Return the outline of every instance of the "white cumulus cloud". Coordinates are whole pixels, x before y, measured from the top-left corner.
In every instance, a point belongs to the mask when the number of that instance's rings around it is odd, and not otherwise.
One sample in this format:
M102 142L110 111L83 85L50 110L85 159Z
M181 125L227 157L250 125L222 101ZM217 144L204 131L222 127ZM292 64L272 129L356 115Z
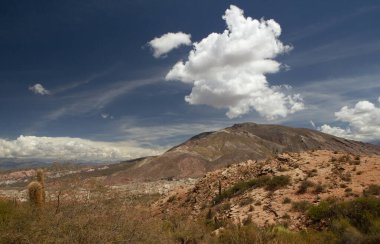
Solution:
M79 138L63 137L47 137L25 136L19 136L17 139L13 140L0 139L0 158L17 159L31 159L54 160L74 160L92 162L103 162L116 161L130 159L144 156L155 155L160 152L157 151L132 145L125 142L109 142L93 141Z
M165 34L160 37L156 37L147 44L153 49L153 55L156 59L168 53L172 50L182 45L191 45L191 36L192 35L181 32L176 32L178 33L169 33Z
M339 112L335 112L336 120L348 123L348 125L346 128L336 127L325 124L321 126L320 130L323 132L346 138L365 141L378 140L380 139L380 107L378 107L374 104L368 101L358 101L354 107L350 107L346 106L342 107ZM379 101L380 103L380 96Z
M283 117L300 110L304 107L300 94L291 95L288 89L279 89L279 87L271 87L268 83L265 74L279 72L281 64L273 59L278 55L290 51L291 47L282 43L279 39L281 28L279 24L273 20L259 20L244 16L243 10L231 5L223 17L227 25L227 29L222 33L212 33L200 41L193 44L193 50L189 52L188 60L176 63L166 76L166 80L178 80L193 85L192 92L184 99L191 104L205 104L217 108L228 108L227 117L232 118L248 113L253 109L268 119Z
M43 95L49 95L50 93L50 91L44 88L41 84L38 83L34 85L29 87L29 90L36 94Z

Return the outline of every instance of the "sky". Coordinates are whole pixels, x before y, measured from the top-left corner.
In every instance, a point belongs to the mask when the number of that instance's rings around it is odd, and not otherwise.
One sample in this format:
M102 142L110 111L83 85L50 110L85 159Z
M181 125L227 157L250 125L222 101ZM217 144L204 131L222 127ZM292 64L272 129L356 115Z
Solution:
M158 154L198 133L219 129L243 122L267 123L314 129L346 138L364 141L380 141L380 27L380 3L376 1L325 1L291 0L284 1L264 0L241 1L123 0L12 1L2 0L0 7L0 160L64 160L102 162L117 161Z

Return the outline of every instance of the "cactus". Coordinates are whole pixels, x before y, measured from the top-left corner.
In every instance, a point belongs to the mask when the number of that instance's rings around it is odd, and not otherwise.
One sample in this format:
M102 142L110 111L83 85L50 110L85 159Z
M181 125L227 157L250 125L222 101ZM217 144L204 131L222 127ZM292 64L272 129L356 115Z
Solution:
M29 200L32 205L40 207L44 204L45 200L45 195L44 178L43 171L41 170L37 170L37 181L32 181L28 186Z
M31 204L39 207L43 205L43 198L44 200L42 186L39 182L35 181L32 181L28 186L29 199Z
M38 169L40 170L37 170L37 181L41 184L42 188L42 192L43 202L45 202L46 196L45 190L45 186L44 173L42 169Z
M218 191L219 197L222 193L222 187L221 182L222 181L218 180Z

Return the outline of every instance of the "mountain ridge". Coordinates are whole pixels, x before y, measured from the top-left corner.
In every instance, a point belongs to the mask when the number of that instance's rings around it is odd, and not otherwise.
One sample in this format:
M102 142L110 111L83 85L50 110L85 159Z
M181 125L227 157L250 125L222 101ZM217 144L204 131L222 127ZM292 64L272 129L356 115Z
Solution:
M354 154L380 154L380 147L372 144L340 138L314 130L305 128L294 128L281 125L259 124L249 122L234 125L217 131L201 133L192 137L186 141L178 145L171 148L161 155L135 162L129 169L122 173L124 176L134 180L153 180L165 178L175 178L198 177L202 176L207 172L232 164L247 160L260 160L272 157L279 153L288 152L300 152L310 150L322 150L339 151Z

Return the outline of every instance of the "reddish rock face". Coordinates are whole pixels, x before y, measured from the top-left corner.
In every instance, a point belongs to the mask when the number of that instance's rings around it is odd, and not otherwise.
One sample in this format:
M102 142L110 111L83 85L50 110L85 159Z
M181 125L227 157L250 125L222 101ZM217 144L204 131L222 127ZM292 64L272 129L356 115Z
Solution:
M218 220L231 219L236 222L244 222L248 218L258 226L266 226L286 223L290 229L298 230L306 227L308 223L305 213L294 208L292 203L305 202L312 205L329 198L335 198L343 200L352 199L362 195L364 190L371 185L380 185L380 155L369 156L363 155L359 156L345 153L323 150L298 153L285 153L280 156L270 160L254 161L250 160L224 168L210 172L203 177L191 188L185 191L181 189L175 190L156 203L155 207L161 212L168 212L183 211L189 213L193 216L203 216L210 208ZM213 201L219 193L219 184L221 184L222 192L241 182L245 182L262 176L286 176L290 177L290 183L273 191L260 187L252 187L238 193L225 198L216 205ZM300 192L299 190L306 180L308 184L304 191ZM175 197L176 201L167 201Z

